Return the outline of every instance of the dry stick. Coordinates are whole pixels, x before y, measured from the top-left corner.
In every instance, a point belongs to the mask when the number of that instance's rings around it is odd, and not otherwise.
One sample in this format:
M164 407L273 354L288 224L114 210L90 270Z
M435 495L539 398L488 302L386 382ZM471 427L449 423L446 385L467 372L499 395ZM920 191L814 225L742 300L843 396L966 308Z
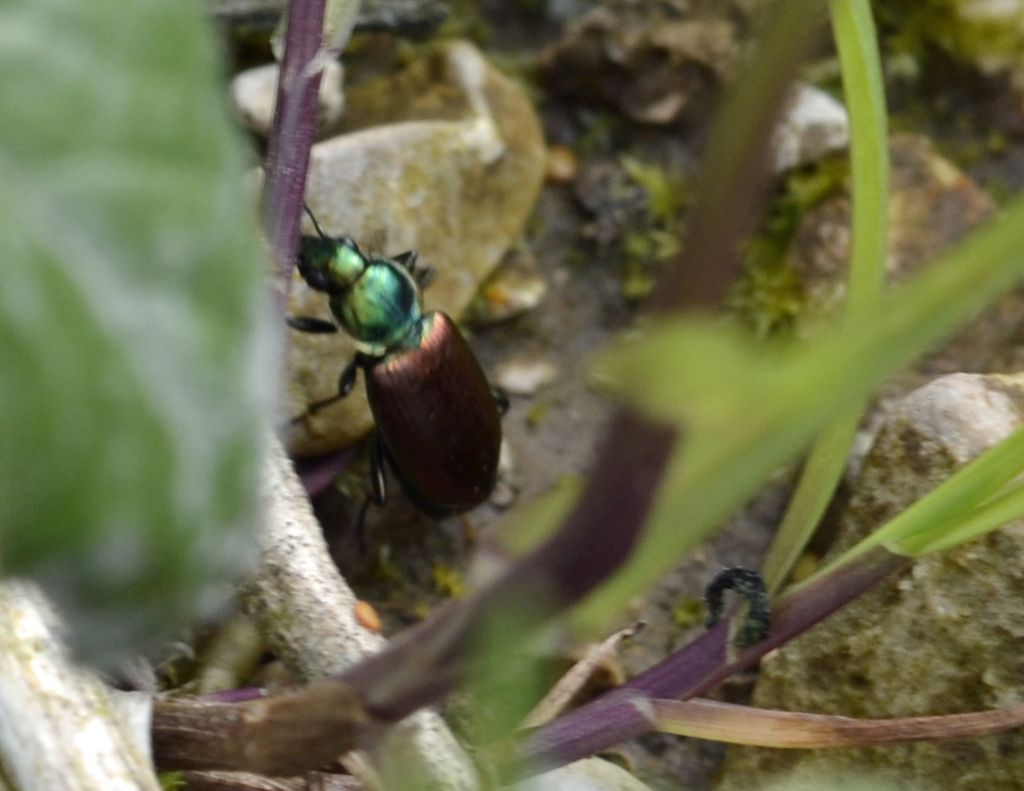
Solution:
M135 791L139 789L161 789L146 751L145 726L134 728L130 719L123 716L108 689L98 678L74 665L67 654L57 616L38 589L27 583L8 581L0 586L0 759L7 782L18 791L55 788L64 791Z
M157 764L163 768L235 770L271 775L292 775L333 759L337 754L365 745L372 734L379 737L373 747L375 761L390 787L464 789L478 788L473 766L438 714L425 709L386 731L365 713L360 695L338 680L320 680L292 693L235 704L189 701L157 701L154 708L153 743ZM305 493L284 451L274 442L269 451L266 471L261 567L247 589L246 605L268 644L295 674L308 680L336 674L385 645L384 639L360 626L354 615L356 598L335 569ZM385 772L400 772L398 781Z
M278 779L245 773L227 772L190 772L181 773L187 791L366 791L366 786L350 776L317 772L306 773L302 778Z
M356 747L370 723L363 711L358 695L345 685L334 682L316 682L292 693L234 704L188 700L157 700L154 704L152 737L155 762L162 769L181 769L241 771L284 776L293 775L334 759L339 753Z
M335 567L304 490L283 450L276 444L270 449L264 487L265 522L261 539L261 565L246 594L246 605L269 645L293 672L303 679L319 679L337 675L386 645L385 639L361 626L356 617L356 598ZM473 765L438 714L423 710L393 728L380 748L389 755L381 771L400 763L429 785L451 789L473 789L478 783Z
M546 694L543 698L523 720L521 728L535 728L559 715L586 684L601 664L613 657L621 642L632 637L643 627L643 623L639 623L616 632L601 642L588 647L582 659L571 667Z
M839 716L762 709L701 699L687 701L652 700L642 703L652 711L655 727L662 731L723 742L786 749L810 749L875 746L916 741L975 738L1024 725L1024 705L984 711L943 715L878 719L862 719Z

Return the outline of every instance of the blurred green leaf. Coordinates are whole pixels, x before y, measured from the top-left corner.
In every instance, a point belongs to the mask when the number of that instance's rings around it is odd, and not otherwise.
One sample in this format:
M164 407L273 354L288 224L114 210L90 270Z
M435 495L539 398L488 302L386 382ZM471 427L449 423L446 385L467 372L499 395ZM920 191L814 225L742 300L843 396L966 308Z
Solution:
M34 576L64 607L79 647L91 656L131 653L225 598L226 584L254 554L250 534L263 428L272 384L273 334L262 275L264 262L250 198L243 193L241 145L226 116L214 43L196 3L16 0L0 7L0 247L5 267L0 309L0 560L4 573Z

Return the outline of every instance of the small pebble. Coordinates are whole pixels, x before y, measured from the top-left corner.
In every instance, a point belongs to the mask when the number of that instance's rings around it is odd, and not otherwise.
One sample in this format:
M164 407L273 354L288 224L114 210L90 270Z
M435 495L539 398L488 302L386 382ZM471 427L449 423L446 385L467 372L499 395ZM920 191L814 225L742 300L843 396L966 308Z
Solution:
M498 366L495 376L496 383L508 393L518 395L533 395L540 389L554 380L558 372L556 365L548 360L535 358L513 358Z
M780 173L790 168L818 160L830 152L844 149L849 143L849 119L845 106L825 92L810 85L799 85L794 89L784 115L774 132L775 172Z
M507 439L502 439L498 469L498 480L489 498L490 504L499 509L506 509L513 504L518 494L518 490L515 484L515 459L510 445Z
M578 170L578 161L573 151L567 147L560 145L553 145L548 150L545 177L550 184L563 185L572 181L575 177Z
M537 260L524 245L510 251L499 267L488 279L468 311L470 321L475 324L486 325L504 321L532 310L541 302L547 292L546 279L540 274Z
M375 608L369 602L362 600L357 600L354 609L354 614L357 621L360 625L372 632L379 633L382 626L380 617Z
M495 486L489 498L490 504L497 508L504 510L508 508L515 502L516 496L516 491L509 485L503 481L498 481Z
M243 71L236 75L231 82L231 97L237 114L247 127L260 135L267 136L270 130L276 101L279 68L276 62ZM323 127L335 123L344 109L343 72L341 64L335 60L325 65L318 96L318 123Z

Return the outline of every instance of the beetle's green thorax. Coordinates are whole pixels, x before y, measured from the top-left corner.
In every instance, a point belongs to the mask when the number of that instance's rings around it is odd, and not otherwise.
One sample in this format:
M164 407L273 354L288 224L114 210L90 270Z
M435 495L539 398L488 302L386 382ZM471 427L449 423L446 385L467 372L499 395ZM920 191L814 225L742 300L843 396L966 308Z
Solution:
M331 295L330 307L336 318L367 354L381 355L387 352L416 347L420 343L422 314L420 289L411 274L402 266L384 258L367 258L362 272L343 293Z
M373 356L382 356L389 352L418 347L422 334L421 290L408 267L386 258L366 256L349 237L304 236L301 241L298 263L300 273L311 287L327 293L332 314L345 331L352 336L363 353Z

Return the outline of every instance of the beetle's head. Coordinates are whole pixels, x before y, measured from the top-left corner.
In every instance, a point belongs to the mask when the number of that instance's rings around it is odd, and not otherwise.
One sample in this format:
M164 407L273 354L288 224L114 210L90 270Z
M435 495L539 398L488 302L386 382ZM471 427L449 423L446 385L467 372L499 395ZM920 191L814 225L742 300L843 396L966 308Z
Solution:
M351 286L362 274L367 266L367 260L355 242L350 237L340 237L334 238L323 236L316 237L304 236L301 240L297 264L299 272L311 288L333 295L341 294Z
M308 205L304 203L303 207L315 227L318 236L302 236L297 259L297 266L300 274L313 289L325 292L333 296L342 294L361 276L368 266L367 259L353 239L347 236L339 237L330 237L326 235Z

